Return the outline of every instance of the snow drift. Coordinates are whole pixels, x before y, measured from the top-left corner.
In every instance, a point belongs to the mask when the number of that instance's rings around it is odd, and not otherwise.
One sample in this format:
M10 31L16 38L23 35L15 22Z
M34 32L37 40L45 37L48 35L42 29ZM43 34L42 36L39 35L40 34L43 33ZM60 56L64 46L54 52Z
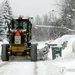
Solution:
M60 44L65 41L68 41L67 46L63 51L62 49L62 57L60 57L54 60L53 61L54 64L59 66L62 67L67 67L67 68L71 66L73 67L74 66L75 68L75 54L72 50L72 45L75 40L75 35L65 35L60 38L56 39L57 40L50 42L54 44L57 43L55 44ZM48 56L51 60L52 58L52 53L50 52L52 52L51 48Z
M60 45L63 44L64 41L68 41L67 48L65 48L62 52L62 56L63 58L68 57L69 57L70 53L72 53L72 44L75 39L75 35L65 35L51 42L51 44L56 44ZM52 58L52 50L50 49L49 55L48 55L51 60Z

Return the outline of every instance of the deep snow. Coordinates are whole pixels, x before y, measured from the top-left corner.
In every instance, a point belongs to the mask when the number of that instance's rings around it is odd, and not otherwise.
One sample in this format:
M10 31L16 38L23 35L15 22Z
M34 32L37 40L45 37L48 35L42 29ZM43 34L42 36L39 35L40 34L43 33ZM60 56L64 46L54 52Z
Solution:
M68 41L67 45L67 49L66 47L63 51L62 49L62 58L64 58L68 56L69 57L70 56L69 53L72 53L72 44L75 39L75 35L65 35L57 39L52 41L50 44L58 44L56 45L61 46L61 43L62 45L64 41ZM48 57L52 59L51 55L52 56L51 52L52 54L52 52L51 48L50 51L48 55L50 56Z
M75 35L65 35L61 37L50 43L55 44L61 44L65 41L69 41L71 38L75 37Z
M62 67L70 68L71 67L72 69L72 66L74 70L75 68L75 53L72 52L72 44L74 40L75 42L75 35L70 35L72 36L68 35L66 35L62 37L57 39L58 40L53 41L52 43L56 44L54 43L58 44L60 44L64 42L64 41L68 41L67 47L63 50L62 51L62 57L60 57L54 60L53 64L54 62L54 64L59 66ZM51 52L52 50L50 48L50 51L48 57L52 58L51 55L52 57ZM71 75L71 74L67 73L67 75ZM59 42L60 42L61 43L59 43ZM75 75L75 72L74 73ZM73 75L73 72L72 74ZM65 75L66 75L66 74L65 73Z

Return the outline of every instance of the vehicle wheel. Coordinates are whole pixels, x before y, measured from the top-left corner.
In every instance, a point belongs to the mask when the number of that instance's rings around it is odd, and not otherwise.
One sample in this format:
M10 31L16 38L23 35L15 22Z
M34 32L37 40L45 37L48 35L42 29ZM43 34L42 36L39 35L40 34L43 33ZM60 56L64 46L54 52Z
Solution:
M8 61L9 60L8 51L9 45L7 44L3 44L2 47L2 56L1 54L2 61Z
M31 57L31 61L37 61L37 45L36 44L32 44L31 47L31 54L30 52Z

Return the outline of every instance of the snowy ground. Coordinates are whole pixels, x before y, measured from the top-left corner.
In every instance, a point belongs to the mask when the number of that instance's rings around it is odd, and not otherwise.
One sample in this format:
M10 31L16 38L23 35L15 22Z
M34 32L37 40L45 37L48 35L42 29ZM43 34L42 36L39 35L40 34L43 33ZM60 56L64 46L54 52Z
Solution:
M44 61L40 60L42 61L32 62L29 60L25 60L25 58L21 57L15 57L17 58L13 57L11 58L9 62L2 62L0 59L0 75L63 75L61 74L66 75L75 75L75 53L72 52L72 43L75 39L75 36L73 35L74 36L66 35L62 37L57 39L58 40L56 40L51 43L55 43L53 44L57 43L61 43L65 41L68 41L68 46L62 51L62 55L61 59L60 57L54 60L50 60L52 59L51 55L52 57L51 52L51 48L48 56L48 60ZM46 42L42 42L41 45L44 45L42 44Z
M19 62L19 61L12 62L13 61L6 63L6 65L0 67L0 75L61 75L60 71L58 70L61 68L57 66L51 63L51 61L49 64L49 61L41 61L35 62L27 61L23 61Z

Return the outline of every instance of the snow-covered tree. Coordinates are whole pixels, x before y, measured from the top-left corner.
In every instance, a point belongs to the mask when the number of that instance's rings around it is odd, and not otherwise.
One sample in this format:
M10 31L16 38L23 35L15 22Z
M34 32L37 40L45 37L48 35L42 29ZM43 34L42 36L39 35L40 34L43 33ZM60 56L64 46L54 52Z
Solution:
M11 8L8 2L8 0L4 0L3 5L3 13L2 11L3 19L3 25L6 25L10 23L10 19L11 20L13 15L12 14Z
M45 14L43 17L43 24L46 25L50 25L49 20L48 14Z
M75 28L73 26L75 25L73 23L75 16L74 12L75 13L73 10L75 7L75 0L62 0L62 5L61 12L62 16L61 14L62 18L61 17L62 21L62 25L63 25L71 29Z
M8 24L10 23L10 19L11 20L13 15L12 12L11 8L9 4L8 0L5 0L1 3L0 8L0 26L1 26L5 26L3 28L1 27L0 30L1 33L6 33L7 27L8 29Z
M42 23L42 19L38 14L35 18L35 24L37 25L41 25Z

